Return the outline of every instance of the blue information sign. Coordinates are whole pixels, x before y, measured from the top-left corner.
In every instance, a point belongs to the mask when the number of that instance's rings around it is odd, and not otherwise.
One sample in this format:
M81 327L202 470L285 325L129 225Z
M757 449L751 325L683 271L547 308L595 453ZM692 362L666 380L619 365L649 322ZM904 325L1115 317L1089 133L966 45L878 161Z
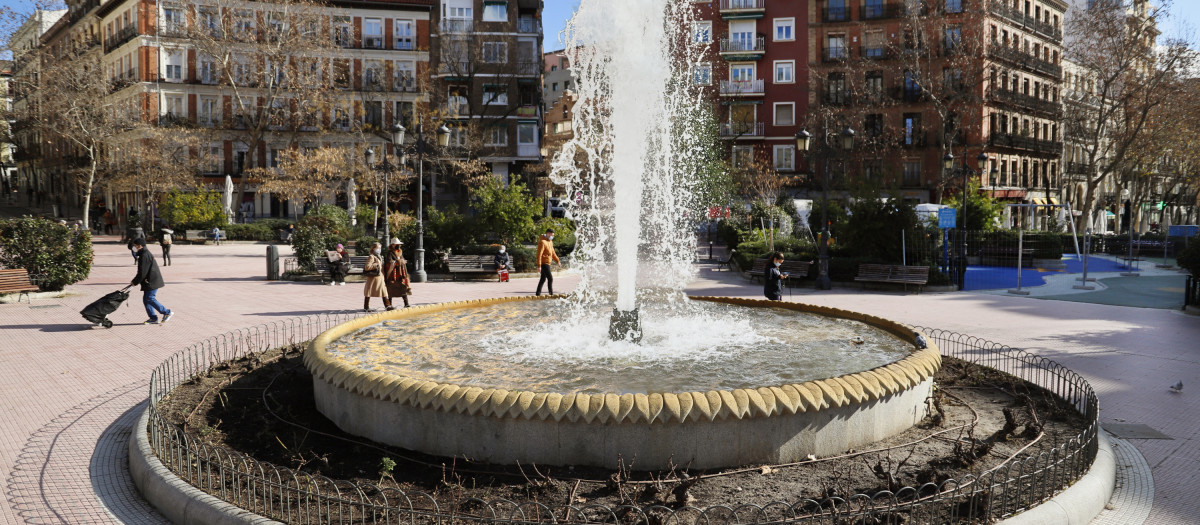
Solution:
M1196 225L1173 225L1168 227L1168 237L1195 237L1200 235L1200 226Z
M938 211L938 227L944 229L956 227L956 222L957 210L954 208L940 208Z

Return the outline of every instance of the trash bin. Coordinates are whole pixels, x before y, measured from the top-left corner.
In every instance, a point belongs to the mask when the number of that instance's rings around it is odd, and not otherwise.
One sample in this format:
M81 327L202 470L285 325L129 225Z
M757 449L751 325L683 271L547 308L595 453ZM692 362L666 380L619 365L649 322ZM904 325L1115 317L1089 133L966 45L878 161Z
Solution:
M279 254L277 246L273 244L267 246L266 254L267 258L267 280L280 280L279 258Z

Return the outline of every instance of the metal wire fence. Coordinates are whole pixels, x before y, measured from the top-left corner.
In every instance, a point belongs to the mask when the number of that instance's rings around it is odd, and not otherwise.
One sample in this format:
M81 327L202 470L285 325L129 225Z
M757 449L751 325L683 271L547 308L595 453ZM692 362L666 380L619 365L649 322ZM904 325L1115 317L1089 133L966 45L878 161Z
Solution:
M428 524L432 525L533 524L725 525L748 524L898 524L987 523L1037 505L1084 475L1097 455L1098 405L1094 390L1081 376L1051 360L968 335L921 327L917 327L940 346L943 354L986 366L1032 382L1070 404L1088 422L1085 430L1048 451L1017 456L981 474L868 495L729 506L698 507L573 505L555 506L534 502L464 499L449 505L427 493L333 479L265 463L231 450L207 444L169 421L159 410L174 389L224 362L247 359L251 354L303 342L336 325L353 318L356 314L331 314L302 317L229 332L189 346L164 361L151 374L149 405L149 439L160 460L183 480L217 498L257 514L291 524Z

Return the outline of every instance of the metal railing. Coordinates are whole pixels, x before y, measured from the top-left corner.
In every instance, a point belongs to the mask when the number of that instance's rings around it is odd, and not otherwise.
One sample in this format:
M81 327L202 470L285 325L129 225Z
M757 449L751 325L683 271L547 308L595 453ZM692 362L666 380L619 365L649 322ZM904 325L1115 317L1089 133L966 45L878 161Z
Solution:
M719 136L723 138L756 137L760 137L764 136L764 123L760 122L736 122L732 123L721 123L719 127Z
M720 7L720 11L762 10L765 10L765 0L721 0Z
M1088 422L1085 430L1044 453L1021 455L977 475L873 494L744 505L673 509L662 506L549 505L537 502L467 499L444 507L432 494L339 480L261 462L226 448L209 445L168 420L160 411L160 404L177 387L223 363L282 346L307 342L322 332L359 315L331 313L290 319L225 333L187 347L160 364L150 376L148 440L161 461L176 475L202 491L254 513L289 523L363 523L453 525L596 523L667 523L721 525L760 523L857 523L861 522L918 524L979 522L988 523L1041 503L1088 471L1098 450L1098 403L1096 394L1084 378L1057 363L1021 350L955 332L916 327L940 347L942 354L986 366L1037 384L1076 409Z
M720 95L760 95L764 94L765 82L761 79L738 81L725 80L720 82Z
M761 53L765 51L765 37L755 37L751 38L723 38L719 40L719 53Z

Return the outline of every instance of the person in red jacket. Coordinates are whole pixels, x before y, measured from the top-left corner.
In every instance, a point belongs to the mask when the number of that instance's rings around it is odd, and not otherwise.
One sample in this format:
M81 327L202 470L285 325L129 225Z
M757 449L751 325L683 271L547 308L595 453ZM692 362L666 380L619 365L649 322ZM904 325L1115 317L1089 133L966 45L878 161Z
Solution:
M541 236L537 244L536 259L540 267L540 277L536 291L536 295L540 296L543 284L547 284L549 294L553 296L553 276L551 272L551 262L561 264L561 262L555 251L553 243L554 233L553 229L547 229L545 233Z

